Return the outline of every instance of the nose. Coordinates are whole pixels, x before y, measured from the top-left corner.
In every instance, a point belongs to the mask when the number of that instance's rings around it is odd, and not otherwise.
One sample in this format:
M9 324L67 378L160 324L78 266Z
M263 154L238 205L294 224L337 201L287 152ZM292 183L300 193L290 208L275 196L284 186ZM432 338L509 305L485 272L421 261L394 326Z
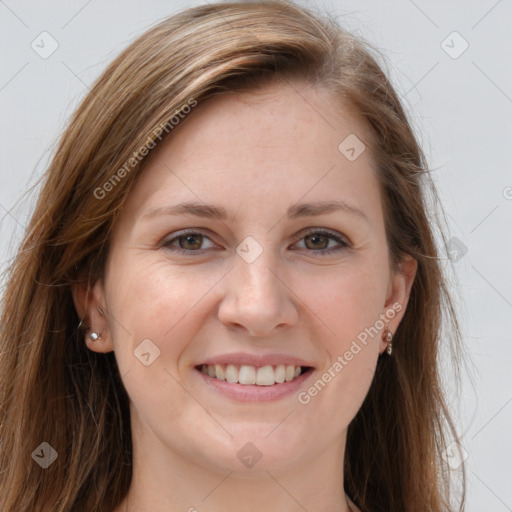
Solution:
M275 263L274 259L269 255L270 251L265 251L254 261L249 263L237 255L235 259L234 266L227 276L227 290L220 305L218 312L219 320L230 328L243 329L249 335L253 337L267 337L282 329L288 328L294 325L298 319L298 312L295 304L296 298L286 281L284 274Z

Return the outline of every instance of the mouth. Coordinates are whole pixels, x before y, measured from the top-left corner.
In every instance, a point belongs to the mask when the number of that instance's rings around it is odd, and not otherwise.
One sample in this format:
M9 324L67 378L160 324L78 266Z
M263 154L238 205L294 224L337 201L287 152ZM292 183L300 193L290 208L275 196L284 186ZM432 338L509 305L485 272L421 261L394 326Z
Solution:
M257 367L249 365L239 365L231 364L202 364L195 366L196 370L213 379L220 381L224 381L231 384L238 384L244 386L259 386L266 387L283 385L296 380L313 370L313 367L290 364L266 365Z

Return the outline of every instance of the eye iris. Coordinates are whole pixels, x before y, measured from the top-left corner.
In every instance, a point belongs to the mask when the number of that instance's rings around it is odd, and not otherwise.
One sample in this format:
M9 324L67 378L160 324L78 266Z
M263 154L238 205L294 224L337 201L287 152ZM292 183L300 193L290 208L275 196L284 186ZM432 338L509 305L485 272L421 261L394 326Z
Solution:
M306 242L306 246L308 246L308 245L307 241L317 239L315 240L322 239L326 242L325 247L320 247L317 245L313 244L313 247L307 247L309 248L313 248L313 249L317 248L323 249L327 248L328 244L328 237L324 235L321 235L316 234L312 235L309 235L305 237Z
M189 235L184 235L179 237L179 246L184 249L189 250L197 249L200 248L202 241L202 235L200 234L187 234ZM182 241L185 240L187 241L184 243L189 243L190 240L195 240L193 239L200 240L194 244L193 245L192 243L193 247L184 247Z

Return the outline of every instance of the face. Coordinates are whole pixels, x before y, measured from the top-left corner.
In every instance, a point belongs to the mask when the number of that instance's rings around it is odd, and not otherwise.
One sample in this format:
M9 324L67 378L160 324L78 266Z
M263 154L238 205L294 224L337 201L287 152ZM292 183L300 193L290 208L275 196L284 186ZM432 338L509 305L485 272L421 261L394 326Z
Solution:
M173 456L213 470L250 471L250 457L261 457L255 469L277 471L314 463L326 450L338 459L344 448L346 430L368 392L380 353L387 347L382 334L387 329L394 333L403 315L416 269L414 260L405 260L401 272L391 273L376 168L368 149L361 152L353 140L365 141L365 130L348 112L336 107L328 91L297 83L292 87L284 83L269 85L255 92L225 95L201 102L166 141L153 151L114 228L103 280L96 283L87 313L93 329L101 332L102 340L88 343L91 351L114 351L131 404L133 439L153 439L146 447L159 447ZM75 291L77 309L84 307L79 291ZM184 203L198 203L196 207L178 207Z

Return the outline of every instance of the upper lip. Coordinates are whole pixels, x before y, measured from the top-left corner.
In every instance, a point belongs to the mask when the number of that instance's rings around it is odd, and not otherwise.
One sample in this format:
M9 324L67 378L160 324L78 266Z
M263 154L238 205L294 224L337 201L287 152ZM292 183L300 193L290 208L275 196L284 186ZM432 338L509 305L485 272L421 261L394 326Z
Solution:
M237 352L239 353L234 353L224 354L203 360L199 365L203 364L208 365L213 365L217 364L222 365L233 364L237 366L245 365L257 367L261 367L269 365L275 366L280 364L307 367L313 367L312 364L304 360L291 355L281 354L273 354L259 355Z

